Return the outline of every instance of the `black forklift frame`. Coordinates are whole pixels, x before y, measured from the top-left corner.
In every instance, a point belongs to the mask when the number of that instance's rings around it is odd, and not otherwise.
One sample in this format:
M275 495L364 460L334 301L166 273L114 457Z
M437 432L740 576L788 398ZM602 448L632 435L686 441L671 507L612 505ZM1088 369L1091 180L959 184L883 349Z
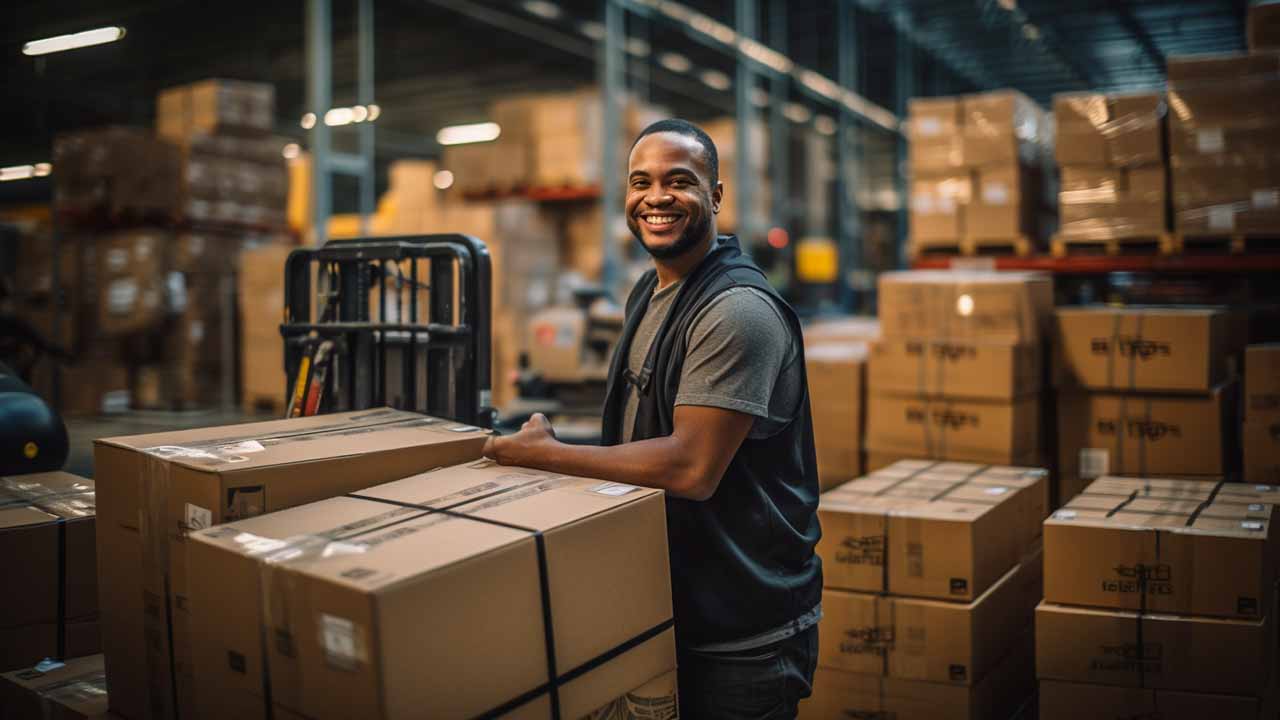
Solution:
M356 410L389 405L487 428L492 426L494 413L491 400L491 264L487 246L477 238L460 234L427 235L333 240L320 247L294 250L285 266L285 311L280 330L285 348L286 400L292 395L299 369L317 341L332 340L332 366L325 378L323 413ZM390 348L401 349L400 393L388 398L387 355ZM425 396L419 387L419 353L425 354ZM419 267L427 260L427 278L419 279ZM426 317L418 317L424 293ZM386 321L393 308L393 322Z

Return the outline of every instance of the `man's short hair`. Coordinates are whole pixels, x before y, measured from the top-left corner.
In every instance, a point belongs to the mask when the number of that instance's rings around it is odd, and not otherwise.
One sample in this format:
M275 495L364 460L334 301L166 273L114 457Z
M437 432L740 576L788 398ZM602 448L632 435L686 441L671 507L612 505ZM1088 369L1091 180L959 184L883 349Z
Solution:
M649 135L664 132L671 132L695 139L703 146L710 175L710 183L713 188L718 181L718 151L710 136L698 126L686 120L675 118L670 118L654 122L642 130L633 142L632 150L640 140Z

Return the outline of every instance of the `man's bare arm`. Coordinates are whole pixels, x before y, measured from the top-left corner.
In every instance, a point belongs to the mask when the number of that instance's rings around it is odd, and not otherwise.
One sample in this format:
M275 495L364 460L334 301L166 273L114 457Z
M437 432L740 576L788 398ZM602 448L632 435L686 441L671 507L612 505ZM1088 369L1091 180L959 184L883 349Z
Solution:
M715 407L683 405L675 407L673 432L669 436L638 441L608 447L569 445L556 440L549 422L542 414L535 414L515 435L490 438L483 453L503 464L523 466L635 485L662 489L676 497L701 501L712 497L730 462L752 427L753 417L744 413Z

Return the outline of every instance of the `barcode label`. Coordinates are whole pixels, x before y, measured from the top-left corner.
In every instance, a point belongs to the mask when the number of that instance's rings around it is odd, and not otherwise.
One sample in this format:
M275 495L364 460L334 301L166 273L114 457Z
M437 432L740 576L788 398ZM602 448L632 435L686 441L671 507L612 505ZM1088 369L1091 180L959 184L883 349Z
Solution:
M1084 479L1093 479L1109 473L1109 453L1108 449L1092 448L1082 448L1079 453L1079 478Z

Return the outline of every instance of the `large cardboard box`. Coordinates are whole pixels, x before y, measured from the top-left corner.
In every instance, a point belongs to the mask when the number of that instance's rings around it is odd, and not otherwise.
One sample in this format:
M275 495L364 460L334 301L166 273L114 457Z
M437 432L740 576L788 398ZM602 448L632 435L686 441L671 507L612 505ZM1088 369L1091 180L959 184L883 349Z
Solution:
M16 720L41 718L45 720L107 720L110 716L108 712L108 700L102 654L73 658L56 663L38 665L0 675L0 717Z
M241 334L241 404L247 410L263 407L283 411L286 404L286 390L287 380L284 367L284 345L279 328L284 319L284 277L287 258L294 247L282 244L269 244L257 248L242 250L239 257L238 305Z
M1207 392L1224 380L1228 370L1227 357L1229 351L1228 314L1221 308L1125 307L1060 307L1055 313L1055 377L1058 384L1095 389Z
M1266 619L1240 620L1063 606L1044 602L1036 609L1036 670L1041 679L1155 689L1245 695L1263 692L1268 685L1274 653L1271 646L1272 630ZM1054 570L1047 564L1049 577Z
M1041 184L1038 171L1019 164L986 166L975 170L972 201L964 208L964 237L979 239L1012 239L1025 236L1034 240L1038 237L1037 220L1040 207Z
M872 342L880 337L880 324L878 318L858 316L841 316L837 317L823 317L802 327L805 350L824 344L843 344L851 342L864 343Z
M1264 702L1256 697L1236 696L1065 682L1043 679L1039 684L1039 716L1041 720L1074 720L1085 717L1100 720L1133 720L1137 719L1182 720L1202 720L1209 717L1218 720L1261 720Z
M1236 467L1233 452L1236 383L1232 381L1201 395L1147 394L1130 394L1118 392L1059 392L1058 399L1059 471L1062 475L1090 479L1109 474L1145 476L1190 475L1221 476Z
M192 564L211 569L192 581L200 687L200 717L258 717L265 711L260 631L272 638L265 664L273 703L307 717L401 717L428 706L434 717L474 717L530 693L516 708L522 718L548 715L548 642L554 649L554 677L565 717L580 717L675 667L663 493L652 490L499 465L483 460L402 479L353 494L196 533L188 548ZM424 657L424 645L439 650Z
M914 680L975 686L1011 651L1021 632L1034 622L1034 611L1042 596L1040 552L1036 550L971 603L960 603L826 589L823 594L823 619L820 628L819 663L822 667Z
M96 244L95 253L98 270L96 280L97 330L105 336L117 336L144 331L158 324L168 311L168 300L171 295L165 255L172 238L167 231L153 229L121 231L103 238Z
M963 118L963 156L966 164L973 167L1008 165L1024 162L1034 164L1039 163L1047 124L1044 114L1031 99L1014 90L998 90L966 96L961 99Z
M974 687L952 684L888 678L876 675L850 672L819 666L815 673L812 697L800 703L798 718L805 720L832 720L838 718L881 720L978 720L1013 717L1032 695L1035 687L1033 640L1029 630L1019 634L1013 650Z
M948 339L977 337L992 342L1033 343L1038 341L1047 328L1053 305L1052 279L1048 275L1030 272L904 271L882 273L878 280L881 330L883 336L927 337Z
M1280 484L1280 416L1246 418L1243 427L1244 481L1251 483L1261 483Z
M909 144L909 162L913 175L923 175L941 173L951 173L965 165L961 134L962 122L960 97L939 97L935 98L913 98L909 100L908 140Z
M859 476L862 472L861 459L867 348L863 343L831 344L807 348L805 355L814 438L821 489L825 490Z
M1039 450L1040 418L1039 395L1026 395L1005 401L889 393L877 391L869 394L867 406L867 448L877 450L916 449L919 457L951 459L952 452L982 452L1018 457L1033 455Z
M1276 540L1271 531L1274 506L1268 503L1219 500L1211 493L1204 499L1165 499L1144 491L1144 480L1109 478L1110 494L1094 493L1091 486L1044 522L1046 576L1044 597L1052 603L1259 619L1268 613L1275 574ZM1125 484L1133 489L1128 496L1116 493Z
M972 180L968 173L931 177L917 177L912 179L911 200L910 231L912 238L924 239L957 240L965 236L965 210L971 200Z
M824 580L826 588L967 601L973 601L1016 564L1034 544L1047 508L1047 474L1040 469L995 467L954 463L906 462L872 474L822 494L818 512L825 532L816 549L824 564Z
M867 448L864 453L864 471L869 473L884 469L898 462L907 461L931 461L945 460L963 463L975 463L985 465L1003 465L1025 467L1042 467L1049 465L1041 453L1030 453L1023 457L1011 457L1004 453L966 452L951 451L948 458L922 456L918 449L909 448L889 449Z
M487 434L479 429L402 411L379 410L95 440L94 463L99 492L97 534L104 633L102 642L114 710L130 718L163 717L171 714L176 676L179 704L189 704L191 681L188 569L184 548L190 531L330 497L429 468L476 458Z
M0 478L0 552L6 559L6 568L12 578L21 578L21 591L8 592L0 603L0 643L0 669L7 670L32 665L48 657L67 656L68 648L97 653L98 586L94 537L95 513L94 481L61 472L50 472ZM81 637L73 638L72 624L84 625Z
M1280 343L1249 345L1245 350L1244 385L1245 400L1244 411L1247 419L1268 417L1280 415Z
M226 131L252 133L265 133L273 130L275 89L271 84L221 79L212 79L164 89L157 95L156 112L156 130L160 137L179 143L184 142L193 136L206 135Z
M876 341L871 346L868 362L868 385L879 392L1005 400L1037 392L1041 388L1042 360L1040 346L1036 344L1014 344L985 342L981 340L950 340L891 337Z
M61 135L55 138L51 162L58 170L53 175L55 212L70 220L98 226L104 221L115 223L147 221L171 222L180 216L182 156L178 148L155 138L149 129L124 127L109 127Z

